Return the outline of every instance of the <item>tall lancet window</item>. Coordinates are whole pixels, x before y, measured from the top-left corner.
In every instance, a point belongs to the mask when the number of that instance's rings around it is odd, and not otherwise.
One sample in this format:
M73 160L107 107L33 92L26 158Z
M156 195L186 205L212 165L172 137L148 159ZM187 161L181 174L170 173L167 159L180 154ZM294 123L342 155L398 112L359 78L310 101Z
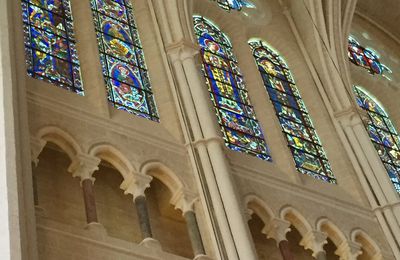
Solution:
M98 45L105 83L107 87L108 99L111 104L118 109L158 122L159 118L152 91L150 81L138 32L133 14L133 9L130 0L91 0L91 6L97 35Z
M206 81L209 93L215 108L218 119L226 145L233 150L244 152L258 157L265 160L271 160L261 128L257 120L247 92L245 83L238 67L237 60L232 51L232 46L227 36L215 25L204 17L194 16L194 27L201 49L201 54L203 65L203 71Z
M24 25L25 46L27 69L29 75L35 78L47 81L62 88L69 90L81 95L84 95L81 79L79 62L75 44L75 40L73 28L73 22L69 0L22 0L23 21Z
M357 40L350 36L348 39L348 55L351 62L356 65L364 68L369 71L370 74L378 74L390 80L389 76L387 75L393 72L385 65L381 63L379 59L379 55L372 49L363 47Z
M400 138L395 128L388 115L381 104L376 100L366 91L360 87L356 86L354 90L356 97L357 104L368 113L368 119L366 123L366 128L369 134L371 140L381 159L394 186L396 191L400 193Z
M257 65L267 91L273 104L281 126L289 147L293 155L296 166L299 172L312 176L317 179L332 183L337 183L325 153L318 136L313 126L312 121L289 69L283 59L264 42L257 40L251 40L249 44L251 48Z

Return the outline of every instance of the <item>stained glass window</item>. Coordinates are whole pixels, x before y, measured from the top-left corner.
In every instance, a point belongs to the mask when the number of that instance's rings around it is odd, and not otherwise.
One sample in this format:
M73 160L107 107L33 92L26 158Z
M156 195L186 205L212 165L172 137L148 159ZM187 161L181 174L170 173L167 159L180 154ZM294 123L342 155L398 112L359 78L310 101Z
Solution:
M256 7L253 3L248 0L215 0L213 1L217 1L218 5L224 9L229 11L232 10L236 10L240 11L243 7L250 8L254 8Z
M381 75L390 80L389 76L387 75L393 72L385 65L380 62L379 56L376 52L369 48L365 48L360 45L354 38L350 36L348 40L348 53L350 61L356 65L364 68L368 70L372 74L377 74Z
M69 0L22 0L23 20L24 26L25 46L27 69L29 76L50 82L60 87L77 93L83 95L83 91L80 73L80 67L77 54L73 29L73 22Z
M232 51L232 46L226 35L220 31L218 27L205 18L198 16L194 16L194 27L201 49L201 54L203 65L203 71L210 96L214 105L223 136L226 144L232 150L243 152L253 155L265 160L271 160L261 128L258 122L253 108L250 101L242 75L238 67L237 60Z
M365 125L374 146L378 153L397 192L400 192L400 138L392 122L382 106L367 92L360 87L354 87L354 91L357 103L360 107L368 113L368 119Z
M288 142L288 145L292 153L297 168L299 172L312 176L317 179L332 183L336 183L336 181L325 153L305 105L293 78L284 60L273 50L263 42L258 40L251 40L249 43L257 65L267 91L273 104L284 134Z
M133 14L133 9L129 0L91 0L91 5L96 31L98 41L98 45L105 83L107 87L108 99L111 104L118 109L155 121L159 120L158 114L151 87L142 47L139 37Z

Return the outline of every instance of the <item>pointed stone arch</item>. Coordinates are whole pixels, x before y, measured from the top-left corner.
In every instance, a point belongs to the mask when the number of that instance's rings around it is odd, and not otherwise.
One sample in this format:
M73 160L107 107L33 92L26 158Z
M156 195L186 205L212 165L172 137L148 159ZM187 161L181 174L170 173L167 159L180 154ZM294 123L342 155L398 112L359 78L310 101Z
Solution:
M40 141L41 145L35 153L36 159L44 147L48 143L53 143L65 152L72 161L76 155L82 153L82 148L74 138L66 131L58 127L54 126L46 126L39 130L34 138Z
M265 225L268 225L271 219L275 218L275 214L265 201L258 196L254 194L249 194L245 196L245 200L244 200L246 208L249 212L249 214L254 213L258 215L263 221Z
M111 164L122 176L125 181L130 181L133 177L133 172L135 172L135 168L122 152L118 149L112 145L105 143L100 143L92 146L89 150L89 154L97 157Z
M291 223L299 232L303 237L307 234L313 230L311 225L301 213L296 209L289 205L283 207L280 211L280 217L285 220Z
M346 236L344 234L338 227L337 225L327 218L322 218L317 221L317 222L316 226L318 231L325 232L335 245L336 247L340 247L342 244L347 242Z
M148 175L158 179L159 180L165 185L166 185L173 195L176 191L177 191L187 187L187 186L183 180L172 170L166 165L162 162L155 160L151 160L144 163L140 166L139 172L144 175Z
M366 232L359 228L357 228L352 230L350 234L350 238L352 242L357 243L361 245L363 250L367 252L369 256L371 256L373 260L382 260L383 256L379 246L378 245Z

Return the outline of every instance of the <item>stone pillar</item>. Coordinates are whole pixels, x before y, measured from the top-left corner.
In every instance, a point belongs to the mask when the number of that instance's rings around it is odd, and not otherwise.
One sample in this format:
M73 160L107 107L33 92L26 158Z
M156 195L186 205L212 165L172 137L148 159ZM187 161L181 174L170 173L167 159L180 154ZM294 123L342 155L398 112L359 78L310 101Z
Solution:
M205 255L205 251L202 240L195 213L194 211L188 211L183 214L183 215L186 221L186 223L188 230L189 235L191 242L192 247L195 257L199 256L200 255Z
M322 56L312 55L307 51L307 47L313 46L310 50L316 47L324 47L322 41L308 41L316 38L304 36L305 31L311 35L313 32L305 29L306 23L296 20L299 16L292 16L286 6L284 13L288 20L289 24L314 79L324 100L335 128L351 161L359 180L370 203L383 230L395 256L400 259L400 249L397 241L400 241L400 210L399 203L400 199L389 180L385 169L372 145L364 126L360 121L360 117L352 96L348 93L351 88L351 82L346 72L340 81L341 75L326 74L326 71L336 71L332 65L331 56L321 54L324 52L319 52ZM319 64L322 60L327 61L322 64L328 64L329 68L322 66L317 67L313 64ZM343 60L343 54L337 61ZM381 208L387 208L386 212ZM333 45L339 46L342 44L334 44ZM347 66L337 66L340 68ZM325 58L329 56L329 60Z
M291 253L288 240L283 240L279 242L278 246L280 250L283 260L294 260L293 254Z
M290 230L291 223L281 219L275 218L270 221L270 223L261 231L268 236L266 237L269 238L273 238L277 243L277 245L280 250L283 260L294 260L293 254L290 250L289 243L287 239L286 240L286 235L291 229Z
M134 201L136 208L139 220L140 227L142 235L142 239L151 238L153 237L151 227L150 220L148 212L146 197L144 195L140 195L135 198Z
M206 92L204 84L199 77L197 67L184 68L183 61L187 59L192 60L190 64L195 64L194 58L198 50L192 43L184 42L168 47L167 50L172 67L178 83L178 89L177 93L190 123L191 129L187 134L188 150L194 169L198 169L199 164L203 170L197 170L197 177L200 191L204 185L209 192L202 194L203 202L209 209L211 213L209 220L210 229L214 232L210 238L214 241L221 259L238 260L241 253L243 259L257 259L250 244L250 239L246 242L236 242L231 229L235 227L242 230L235 233L237 240L242 240L246 239L247 231L242 229L246 227L243 219L241 224L235 223L230 223L229 218L237 220L241 218L240 211L226 208L238 204L238 200L235 199L236 195L229 190L229 195L225 194L227 190L223 189L224 196L216 180L216 176L220 177L220 181L225 182L225 186L231 186L233 180L226 180L229 175L227 168L226 159L223 153L221 145L222 141L217 128L218 124L211 113L212 105ZM235 200L232 204L224 199L226 198ZM187 131L187 126L182 122L184 131ZM242 246L239 254L237 245ZM230 216L226 215L226 211L230 211ZM209 149L209 145L217 147ZM185 74L190 70L190 75Z
M188 232L192 247L194 255L196 260L205 260L210 258L206 254L203 243L197 220L195 211L194 210L194 204L198 197L197 195L190 191L181 189L176 192L173 195L170 202L171 204L175 205L175 208L181 210L184 218L186 222Z
M139 224L143 241L140 243L143 245L150 248L157 249L161 249L159 242L153 238L150 219L148 211L147 202L145 194L145 190L150 187L150 184L153 178L148 175L133 173L132 175L132 179L124 181L121 185L121 189L123 189L125 194L131 194L135 205L139 221Z
M220 196L225 212L224 217L226 217L229 224L230 233L232 234L235 247L240 259L257 259L257 258L248 228L236 189L225 153L223 149L224 144L220 134L216 117L213 113L212 106L204 81L200 79L200 74L201 67L196 65L199 59L196 55L199 53L198 48L193 50L193 47L187 47L183 49L181 57L183 68L188 81L190 82L189 86L197 113L205 139L200 145L204 145L207 150L214 173L209 177L209 181L215 182L218 191L211 196Z
M81 185L82 187L85 206L85 210L86 214L87 224L98 223L97 213L94 193L93 186L95 180L92 176L94 172L98 170L98 166L101 160L96 157L84 154L78 154L73 160L71 164L68 169L69 172L72 173L73 177L79 177L81 180Z
M95 197L93 188L94 180L90 179L85 179L83 180L82 180L81 184L83 191L86 215L87 222L88 224L93 223L98 223L97 211L96 208Z
M326 260L326 253L324 249L324 245L328 243L327 238L327 234L323 232L317 231L309 231L309 232L305 234L299 244L305 248L305 250L309 249L314 253L312 254L315 259L322 260Z

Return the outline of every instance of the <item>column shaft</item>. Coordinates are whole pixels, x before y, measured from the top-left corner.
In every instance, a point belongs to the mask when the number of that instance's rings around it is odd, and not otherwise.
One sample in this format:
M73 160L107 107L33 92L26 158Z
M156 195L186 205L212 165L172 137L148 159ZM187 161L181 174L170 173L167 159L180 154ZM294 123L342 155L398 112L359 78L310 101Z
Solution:
M199 230L197 221L195 213L193 211L189 211L183 214L186 221L187 226L190 239L193 250L195 256L201 255L205 255L205 252L200 232Z
M326 253L323 251L322 251L318 253L315 258L318 260L327 260Z
M32 174L32 182L33 188L34 204L36 206L40 205L39 204L38 192L37 187L37 179L35 174L33 172Z
M93 183L91 179L86 179L82 181L82 186L84 199L86 214L87 222L88 224L92 223L96 223L98 222L95 198L93 187Z
M142 239L151 238L153 237L152 233L148 211L146 197L144 196L137 196L134 201L136 208L139 220L140 227L142 235Z
M293 254L292 254L290 250L289 243L287 240L283 240L279 242L279 248L282 255L283 260L294 260Z
M257 259L251 237L247 227L247 224L242 213L241 205L239 205L239 200L225 154L220 143L215 141L207 142L207 150L210 156L210 160L214 170L214 177L209 181L214 181L218 188L225 211L230 212L225 217L227 218L239 259ZM196 66L195 58L187 58L182 61L183 68L188 80L192 95L193 100L195 105L205 138L220 138L217 121L209 108L211 104L208 93L206 92L204 83L200 80L199 75L200 67Z

